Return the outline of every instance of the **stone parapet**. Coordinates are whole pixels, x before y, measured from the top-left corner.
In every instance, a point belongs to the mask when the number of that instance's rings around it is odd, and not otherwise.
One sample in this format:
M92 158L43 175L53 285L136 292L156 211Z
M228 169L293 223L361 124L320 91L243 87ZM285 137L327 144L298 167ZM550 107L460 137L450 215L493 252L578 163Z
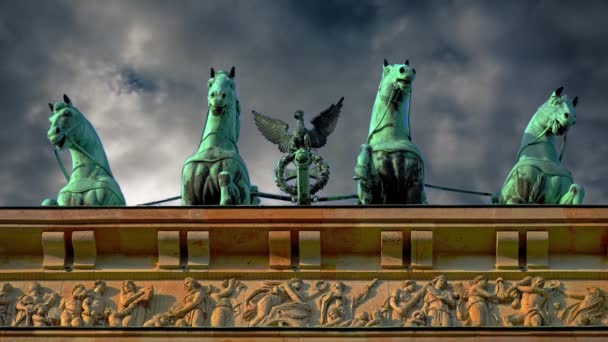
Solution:
M554 328L572 326L591 328L607 326L608 288L608 208L598 207L349 207L161 208L25 209L0 209L0 326L41 328L49 326L86 327L96 329L138 327L145 329L128 336L152 337L154 328L232 328L221 336L265 338L253 329L250 336L238 329L293 327L301 329L302 338L329 328L338 337L349 338L350 329L393 329L366 336L367 340L410 336L422 340L443 335L411 333L410 329L456 328L472 330L503 327L511 337L523 333L515 327ZM27 330L6 330L2 338L30 336ZM582 339L608 335L577 330ZM221 338L211 330L198 336ZM454 337L471 336L456 330ZM543 340L542 333L536 332L536 340Z

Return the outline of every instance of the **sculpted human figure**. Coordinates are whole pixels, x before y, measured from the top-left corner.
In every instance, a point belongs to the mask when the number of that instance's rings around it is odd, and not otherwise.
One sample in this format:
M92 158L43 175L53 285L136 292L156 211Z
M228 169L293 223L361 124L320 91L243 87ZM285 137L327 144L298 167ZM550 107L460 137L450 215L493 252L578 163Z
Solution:
M564 324L571 326L586 326L601 325L602 319L608 310L608 299L603 291L596 287L587 288L587 293L582 294L578 293L574 293L566 291L562 293L568 297L579 300L581 301L565 308L560 314L559 318L564 320Z
M479 275L472 281L468 290L468 296L466 304L466 309L462 316L458 318L463 320L465 325L478 327L479 326L495 326L499 321L494 315L491 306L491 302L498 302L498 298L497 295L488 291L488 277L485 275Z
M412 316L408 319L406 321L403 325L403 326L408 327L425 327L427 324L427 319L426 315L423 310L415 310L412 314Z
M37 304L44 304L49 307L54 306L60 296L55 293L51 294L47 293L43 293L43 289L39 282L32 282L26 286L25 290L26 294L22 295L18 300L16 304L16 315L12 326L33 326L32 316L35 312Z
M235 279L230 279L223 282L222 285L223 289L218 292L212 293L210 296L215 305L211 313L210 324L213 327L226 327L234 325L234 308L232 302L232 298L238 294L239 290L244 288L244 285Z
M327 287L325 282L319 282L315 283L315 291L310 295L303 293L303 281L300 279L291 279L285 282L269 281L264 282L263 287L252 292L245 301L247 309L243 314L243 318L249 322L249 326L306 326L312 313L312 308L306 302L315 298L320 294L325 291Z
M321 326L328 326L329 323L336 324L342 323L337 321L338 318L342 321L347 320L348 305L349 301L345 293L346 286L342 281L337 281L332 284L329 292L321 296L320 305L320 320ZM339 317L332 317L337 315L339 313Z
M531 279L527 278L515 284L515 285L507 291L511 293L517 292L520 297L519 302L519 313L507 316L507 325L522 325L531 327L535 327L548 325L549 318L547 313L546 306L549 296L548 290L544 288L545 284L545 280L541 277L535 277ZM515 306L517 307L517 302Z
M82 305L83 310L82 313L82 319L84 323L84 326L91 327L105 327L109 325L106 319L106 299L103 297L106 289L106 283L103 281L96 281L92 290L88 291Z
M15 299L13 296L13 288L11 283L4 283L0 289L0 326L10 326L15 313L15 307L14 305Z
M33 326L36 327L48 327L53 325L53 324L52 320L48 318L48 313L49 307L45 304L37 304L35 307L33 315L32 313L32 318Z
M82 318L83 307L83 303L87 295L87 291L84 285L80 284L76 284L73 288L70 296L61 300L59 307L60 310L62 310L60 317L61 326L68 327L80 327L84 325L84 322Z
M416 293L416 282L412 280L405 280L402 284L402 288L396 288L383 306L388 306L392 320L397 320L403 323L406 321L406 318L410 311L417 306L425 293L428 285L424 286L421 290Z
M175 326L176 322L176 317L174 313L178 312L181 308L181 304L176 304L171 307L168 311L163 313L154 315L153 317L144 323L143 327L164 327Z
M424 304L422 309L425 313L427 317L427 325L435 327L446 327L453 326L451 310L457 305L454 297L448 286L447 280L444 275L439 275L432 280L431 285L427 287L424 296Z
M192 278L186 278L184 281L184 289L188 292L183 299L180 307L175 307L176 310L171 313L170 317L175 318L175 326L180 327L203 327L206 316L205 308L208 298L208 289Z
M120 293L118 304L118 311L114 315L115 319L119 319L121 326L125 327L142 326L144 323L147 307L152 299L154 292L152 288L142 288L138 290L134 282L130 280L126 280L121 284Z

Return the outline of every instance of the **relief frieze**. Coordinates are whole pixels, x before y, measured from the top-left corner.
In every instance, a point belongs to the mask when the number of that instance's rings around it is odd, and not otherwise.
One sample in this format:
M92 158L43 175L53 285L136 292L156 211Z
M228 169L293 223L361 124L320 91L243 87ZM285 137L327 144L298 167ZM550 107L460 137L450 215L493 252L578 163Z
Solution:
M208 328L223 327L324 327L328 328L419 327L508 327L607 326L608 298L604 288L608 288L608 281L556 280L530 275L518 280L490 279L488 275L482 274L470 279L451 279L441 274L430 280L314 280L296 278L285 280L241 280L232 278L221 281L187 278L181 281L83 281L7 282L0 284L0 327L87 327L100 328L145 327L153 328L168 327Z

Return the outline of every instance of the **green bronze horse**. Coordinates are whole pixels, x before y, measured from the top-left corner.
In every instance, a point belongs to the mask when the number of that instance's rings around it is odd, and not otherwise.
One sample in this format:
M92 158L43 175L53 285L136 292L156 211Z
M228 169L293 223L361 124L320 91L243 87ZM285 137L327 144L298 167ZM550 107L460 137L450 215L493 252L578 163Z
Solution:
M560 87L552 93L548 100L540 106L525 129L517 157L517 162L507 177L500 193L493 201L502 204L559 204L564 205L581 204L584 196L584 190L582 186L574 183L571 173L562 165L561 161L563 152L559 156L555 144L555 136L565 135L576 122L576 112L575 107L578 101L577 96L571 101L566 95L562 95L563 87Z
M385 58L380 85L373 107L367 143L362 145L357 161L354 179L358 181L358 195L360 204L417 204L426 203L426 198L424 190L424 165L422 156L416 145L411 140L409 118L412 84L415 78L416 70L410 67L408 61L403 64L390 65Z
M49 119L50 123L48 134L49 141L58 149L69 149L72 161L72 174L68 177L66 172L66 178L69 178L68 184L60 190L57 199L45 199L41 205L78 206L112 206L125 205L125 200L118 184L113 177L102 143L92 125L78 109L73 106L69 98L65 94L62 102L57 102L49 105L52 114Z
M246 165L239 154L237 145L240 129L240 106L236 95L235 74L235 69L233 66L229 73L224 71L215 72L212 67L209 82L207 120L197 152L185 161L182 174L182 186L181 193L183 205L231 205L250 204L256 200L250 198L251 188L249 176Z

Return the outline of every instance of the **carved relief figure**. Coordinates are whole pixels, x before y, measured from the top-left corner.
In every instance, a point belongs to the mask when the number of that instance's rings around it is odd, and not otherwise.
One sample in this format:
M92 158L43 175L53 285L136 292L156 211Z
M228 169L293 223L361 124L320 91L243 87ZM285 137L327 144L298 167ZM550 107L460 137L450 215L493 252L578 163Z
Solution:
M521 311L517 314L509 315L506 320L507 325L520 325L536 327L549 325L551 318L547 309L549 294L548 290L544 288L546 280L541 277L535 277L533 278L527 277L517 283L507 291L514 297L513 307Z
M208 298L209 292L207 287L202 285L197 281L192 278L186 278L184 281L184 288L188 292L184 298L183 298L181 306L174 307L175 311L172 312L172 317L176 318L175 326L182 327L202 327L206 318L206 314L205 309Z
M84 326L91 327L105 327L109 325L106 319L106 299L103 297L106 289L106 283L103 281L96 281L94 285L94 289L87 292L87 296L83 302L82 309L83 307L82 316Z
M561 312L559 318L564 320L564 325L575 326L582 326L601 325L602 317L606 314L608 307L608 300L605 293L600 289L596 287L587 288L587 294L576 294L568 292L561 292L566 296L571 298L580 300L580 302L569 306Z
M154 315L151 319L145 322L143 326L146 327L162 327L175 326L176 322L176 318L175 313L180 310L182 304L176 304L171 307L167 312L159 314Z
M61 326L66 327L80 327L84 325L84 322L82 318L83 307L83 303L87 295L87 291L84 285L80 284L76 284L73 288L71 294L68 298L63 298L60 303L59 308L62 311L60 317L60 322Z
M334 326L346 321L347 317L346 317L349 306L348 305L348 299L345 294L346 286L343 282L337 281L332 284L330 292L321 296L320 307L321 312L320 315L320 324L325 327Z
M424 296L424 304L422 309L425 313L427 317L427 325L435 327L448 327L453 325L451 310L457 305L454 297L448 286L447 280L444 275L439 275L431 281L432 286L427 286Z
M463 321L465 325L478 327L481 326L494 326L501 320L494 315L494 310L492 310L491 303L498 301L498 297L494 294L488 291L488 277L485 275L481 275L474 278L468 290L466 304L464 310L459 310L463 305L459 305L457 313L459 317L458 318ZM458 301L463 300L463 298Z
M47 293L43 293L43 287L37 282L32 282L26 286L25 290L26 294L22 295L18 300L16 304L16 311L15 320L11 326L33 326L33 322L32 317L36 309L36 305L40 304L44 304L51 308L57 301L60 295L53 293L51 294Z
M416 282L412 280L405 280L402 284L402 288L396 288L392 293L383 306L387 307L392 319L402 322L405 322L407 316L412 309L416 307L422 298L426 291L426 289L429 285L424 286L421 290L416 293Z
M245 320L250 322L248 326L306 326L312 313L312 308L306 302L316 297L327 289L327 284L321 281L315 283L315 291L310 295L301 292L303 288L303 282L299 279L291 279L285 282L265 281L263 287L252 292L246 299L246 304L247 310L242 314Z
M236 279L230 279L222 283L223 289L210 295L211 299L216 303L211 313L210 324L213 327L225 327L234 326L234 319L235 315L234 308L232 301L232 297L238 296L240 290L244 289L244 285Z
M412 314L411 318L407 319L405 323L404 324L405 327L423 327L427 325L427 317L423 310L417 310L412 313Z
M134 282L130 280L125 280L121 285L118 307L118 311L113 315L120 320L120 326L125 327L142 326L145 320L146 311L153 296L154 292L152 288L143 288L138 290Z
M14 305L15 299L13 296L13 288L11 283L4 283L0 289L0 326L10 326L15 313L15 307Z
M35 327L48 327L53 325L52 321L48 316L49 307L45 304L37 304L32 315L32 320L34 328Z

